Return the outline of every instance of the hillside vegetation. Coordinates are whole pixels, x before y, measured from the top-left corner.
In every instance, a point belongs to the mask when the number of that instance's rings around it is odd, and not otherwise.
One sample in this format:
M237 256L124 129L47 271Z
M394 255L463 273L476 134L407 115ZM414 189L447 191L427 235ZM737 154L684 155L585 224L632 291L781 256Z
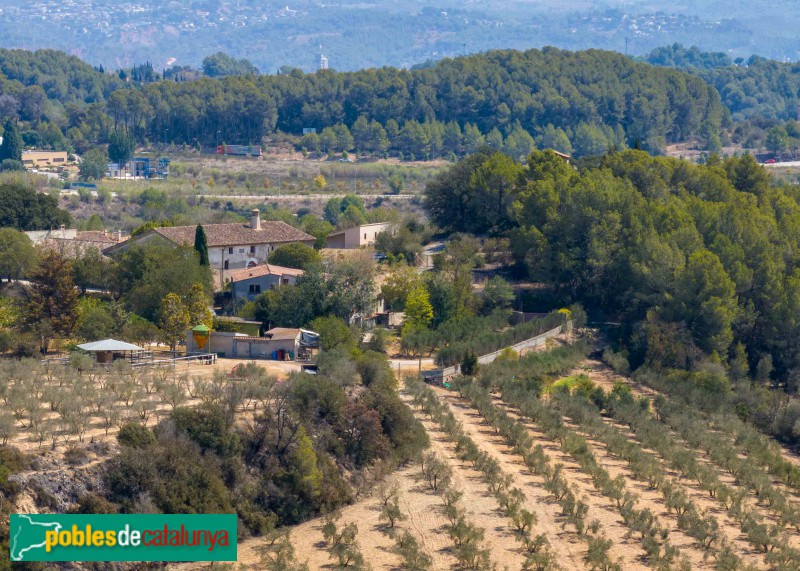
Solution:
M636 146L659 152L667 143L717 134L726 116L717 93L700 79L684 72L636 63L619 54L595 50L572 52L548 48L523 52L508 50L445 60L430 68L408 71L385 67L344 74L326 70L308 76L297 70L278 76L247 75L189 81L160 80L150 66L128 71L128 85L57 51L0 51L0 118L21 118L46 146L86 148L89 144L109 142L115 130L128 131L138 142L153 141L205 146L222 143L257 143L276 130L298 135L306 127L316 128L319 135L302 141L309 150L390 153L409 158L431 158L476 151L484 142L507 151L517 159L526 156L535 143L580 155L601 153L611 147Z
M771 187L766 172L749 156L693 165L677 159L651 157L640 151L617 152L584 162L576 169L551 152L534 152L524 168L501 154L488 151L460 161L428 187L426 202L431 217L446 230L508 237L519 268L542 285L537 303L561 307L577 301L593 315L624 324L621 340L631 365L697 370L710 363L727 364L731 378L742 379L751 373L762 383L773 382L791 393L797 392L800 354L797 301L800 297L800 274L797 248L800 214L795 186ZM784 426L792 426L800 411L790 406ZM796 429L777 430L790 441L800 437ZM725 391L727 380L719 376L720 388Z

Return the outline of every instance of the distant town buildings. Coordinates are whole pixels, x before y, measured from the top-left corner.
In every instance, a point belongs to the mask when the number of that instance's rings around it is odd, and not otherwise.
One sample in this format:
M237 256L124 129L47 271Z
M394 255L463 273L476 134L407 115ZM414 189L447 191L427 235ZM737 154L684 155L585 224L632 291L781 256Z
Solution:
M320 70L327 70L329 67L329 61L327 57L321 53L319 53L317 57L317 68Z

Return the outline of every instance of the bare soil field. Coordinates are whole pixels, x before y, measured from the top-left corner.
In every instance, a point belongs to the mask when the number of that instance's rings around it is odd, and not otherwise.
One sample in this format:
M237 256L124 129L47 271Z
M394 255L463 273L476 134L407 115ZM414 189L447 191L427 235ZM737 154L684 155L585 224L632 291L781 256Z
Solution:
M394 538L406 531L430 559L431 570L452 571L466 569L455 546L442 492L433 491L418 462L404 465L387 477L385 484L396 489L397 504L404 517L398 521L392 535L382 517L384 501L376 488L366 492L354 503L342 509L336 525L356 524L358 530L355 542L372 570L391 571L405 568ZM463 434L508 477L507 489L518 488L523 494L522 508L536 515L530 534L546 536L554 561L548 569L592 570L590 535L577 529L547 486L546 477L532 471L523 456L470 401L442 388L431 388L436 400L453 416ZM462 493L459 503L468 522L484 533L476 545L487 552L491 569L525 570L527 555L511 517L500 506L497 494L474 463L467 462L443 423L416 406L410 394L400 393L430 436L430 451L451 470L449 488ZM592 477L572 453L534 421L522 416L514 403L506 403L493 394L492 405L522 426L535 445L539 445L552 466L559 466L569 488L587 507L586 522L598 521L601 536L609 539L608 556L624 571L652 568L642 536L634 532L620 505L597 491ZM637 509L646 509L667 534L669 542L694 569L717 570L716 551L707 551L683 526L678 512L668 506L664 495L642 478L600 438L580 424L564 419L568 429L583 437L591 454L612 479L623 479L626 490L635 495ZM65 451L77 443L75 435L41 443L32 431L22 429L10 443L38 456L36 469L24 477L46 476L55 482L91 481L98 478L97 467L115 451L116 426L106 427L101 416L92 416L80 443L88 452L79 465L71 466L64 462ZM749 569L771 569L762 552L754 547L736 514L692 479L685 476L656 451L642 445L633 427L603 416L603 423L641 448L642 453L651 457L666 478L681 490L699 511L718 522L719 544L727 546ZM323 533L324 518L317 518L289 529L289 537L298 559L312 569L339 569ZM743 495L742 506L768 526L782 527L776 512L702 451L694 450L698 462L716 475L720 483ZM608 392L617 381L628 384L636 395L655 397L658 393L617 374L600 361L586 360L570 374L584 374ZM261 552L266 540L250 537L240 542L236 570L264 570ZM227 374L239 363L224 359L214 367L191 366L184 371L201 381L213 379L215 371ZM36 512L35 490L24 493L17 504L20 511ZM297 369L293 364L269 363L269 372L280 379ZM796 505L797 491L772 478L772 486ZM152 409L147 421L149 425L172 408L161 399ZM800 536L785 525L782 533L789 547L800 548ZM665 424L664 430L676 445L689 448L687 443ZM174 564L168 568L183 571L201 568L196 564ZM410 372L415 375L418 364L414 362ZM44 418L57 418L51 410ZM118 402L121 411L131 407ZM194 396L185 403L200 402ZM156 400L156 391L147 397Z

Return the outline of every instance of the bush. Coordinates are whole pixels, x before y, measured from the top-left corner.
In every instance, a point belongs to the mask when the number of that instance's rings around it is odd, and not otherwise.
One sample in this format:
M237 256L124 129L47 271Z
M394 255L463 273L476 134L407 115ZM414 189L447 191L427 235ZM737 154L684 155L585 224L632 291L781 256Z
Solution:
M128 422L121 427L117 437L118 441L120 445L132 448L146 448L152 445L156 442L155 436L151 430L137 422Z
M211 450L223 458L234 455L241 448L238 436L232 429L233 416L231 412L224 410L222 406L214 404L204 404L197 408L181 407L175 409L171 414L171 418L175 424L176 429L183 432L204 451Z

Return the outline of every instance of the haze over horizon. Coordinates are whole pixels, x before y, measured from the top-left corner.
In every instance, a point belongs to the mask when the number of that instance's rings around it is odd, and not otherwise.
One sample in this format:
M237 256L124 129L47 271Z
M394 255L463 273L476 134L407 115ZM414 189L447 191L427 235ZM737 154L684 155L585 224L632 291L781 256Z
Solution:
M550 45L564 49L601 48L643 56L655 47L676 43L727 53L733 59L757 54L771 59L796 61L800 56L800 40L795 31L800 20L790 7L765 0L676 4L666 8L653 0L604 0L597 2L570 0L507 1L497 0L459 2L446 0L436 2L375 0L358 3L324 3L313 0L257 2L253 0L200 0L162 5L154 0L136 0L122 4L109 0L44 0L34 4L24 0L8 0L0 10L0 47L28 49L54 48L76 55L92 64L114 69L148 61L158 70L174 65L198 67L206 56L222 51L236 58L248 58L263 73L273 73L283 65L309 71L318 69L317 55L324 52L331 68L342 71L385 66L409 67L426 61L500 48L529 49Z

